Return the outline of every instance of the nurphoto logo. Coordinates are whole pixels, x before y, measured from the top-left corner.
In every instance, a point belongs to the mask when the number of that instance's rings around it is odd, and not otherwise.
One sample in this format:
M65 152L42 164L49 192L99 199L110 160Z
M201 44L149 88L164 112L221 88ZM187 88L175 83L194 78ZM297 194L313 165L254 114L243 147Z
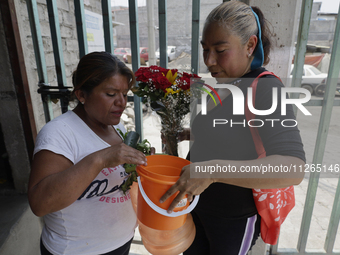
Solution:
M201 96L201 115L207 115L207 96L209 95L214 102L216 107L217 103L212 93L214 93L222 106L222 102L219 93L214 89L228 89L230 92L233 99L233 115L245 115L245 100L247 100L247 104L250 112L255 115L260 116L267 116L275 112L278 106L278 89L281 89L281 115L286 116L286 106L290 104L295 106L305 115L313 115L302 105L311 99L311 93L307 89L294 87L286 87L278 88L274 87L272 90L272 104L270 108L265 110L260 110L255 108L253 102L253 90L251 87L247 88L247 94L246 99L241 89L235 85L227 84L216 84L212 86L204 83L203 87L196 87L204 92ZM275 119L251 119L247 121L245 118L243 122L233 122L233 120L221 119L213 119L213 127L220 125L230 124L231 127L236 124L245 126L248 124L249 127L262 127L265 122L271 122L273 128L276 122L280 122L283 127L292 127L297 126L297 121L294 119L285 119L281 120ZM288 93L299 93L304 95L304 97L298 98L288 98ZM210 89L212 91L208 91L204 86Z

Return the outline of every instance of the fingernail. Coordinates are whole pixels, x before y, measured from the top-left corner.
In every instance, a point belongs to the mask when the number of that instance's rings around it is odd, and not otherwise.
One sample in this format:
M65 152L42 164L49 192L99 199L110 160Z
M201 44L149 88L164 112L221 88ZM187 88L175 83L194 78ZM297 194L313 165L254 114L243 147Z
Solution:
M172 214L172 210L171 210L166 211L170 214L171 212Z
M159 200L160 204L161 203L165 202L163 200Z

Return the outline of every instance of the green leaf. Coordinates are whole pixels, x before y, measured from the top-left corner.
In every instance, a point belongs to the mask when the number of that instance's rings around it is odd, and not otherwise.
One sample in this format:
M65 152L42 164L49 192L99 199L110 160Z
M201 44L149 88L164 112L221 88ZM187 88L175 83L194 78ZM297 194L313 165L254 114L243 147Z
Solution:
M131 147L136 148L137 146L138 141L140 136L137 132L133 131L131 131L127 133L125 138L124 141L125 144Z
M133 147L142 152L146 155L150 155L151 150L151 146L150 142L146 139L145 138L142 142L138 143L139 138L139 134L138 133L134 131L130 131L124 134L123 133L122 131L118 129L118 130L124 139L124 143L132 147ZM124 183L121 187L121 188L124 193L124 195L128 189L129 191L131 184L132 186L133 182L137 182L137 178L136 165L132 164L124 164L124 166L126 173L130 174Z
M124 164L124 166L126 173L130 173L136 170L136 165L134 164Z
M122 131L122 129L121 131L118 127L117 130L120 134L121 135L123 140L125 140L127 133L124 134Z

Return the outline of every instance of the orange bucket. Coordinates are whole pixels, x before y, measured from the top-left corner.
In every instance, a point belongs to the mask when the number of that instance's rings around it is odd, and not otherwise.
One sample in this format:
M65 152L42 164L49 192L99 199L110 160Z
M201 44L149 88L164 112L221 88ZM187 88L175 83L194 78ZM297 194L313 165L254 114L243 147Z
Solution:
M139 176L138 181L139 187L138 191L137 210L137 219L147 227L159 230L174 230L184 225L188 213L194 208L198 201L199 196L195 196L194 201L190 204L185 196L170 215L166 211L178 193L175 194L163 203L158 202L160 199L171 186L179 179L182 168L186 165L190 164L190 161L178 157L167 155L152 155L147 157L147 166L138 165L136 169Z

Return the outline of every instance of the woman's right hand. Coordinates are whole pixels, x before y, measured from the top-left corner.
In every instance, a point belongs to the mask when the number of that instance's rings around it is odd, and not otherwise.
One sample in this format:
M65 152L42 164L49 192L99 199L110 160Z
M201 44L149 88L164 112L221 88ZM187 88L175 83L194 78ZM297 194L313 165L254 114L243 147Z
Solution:
M103 161L103 168L112 167L126 163L128 164L145 165L147 160L145 155L141 152L123 143L120 143L104 149L100 151L96 152L94 152L98 154L96 156L100 157Z

